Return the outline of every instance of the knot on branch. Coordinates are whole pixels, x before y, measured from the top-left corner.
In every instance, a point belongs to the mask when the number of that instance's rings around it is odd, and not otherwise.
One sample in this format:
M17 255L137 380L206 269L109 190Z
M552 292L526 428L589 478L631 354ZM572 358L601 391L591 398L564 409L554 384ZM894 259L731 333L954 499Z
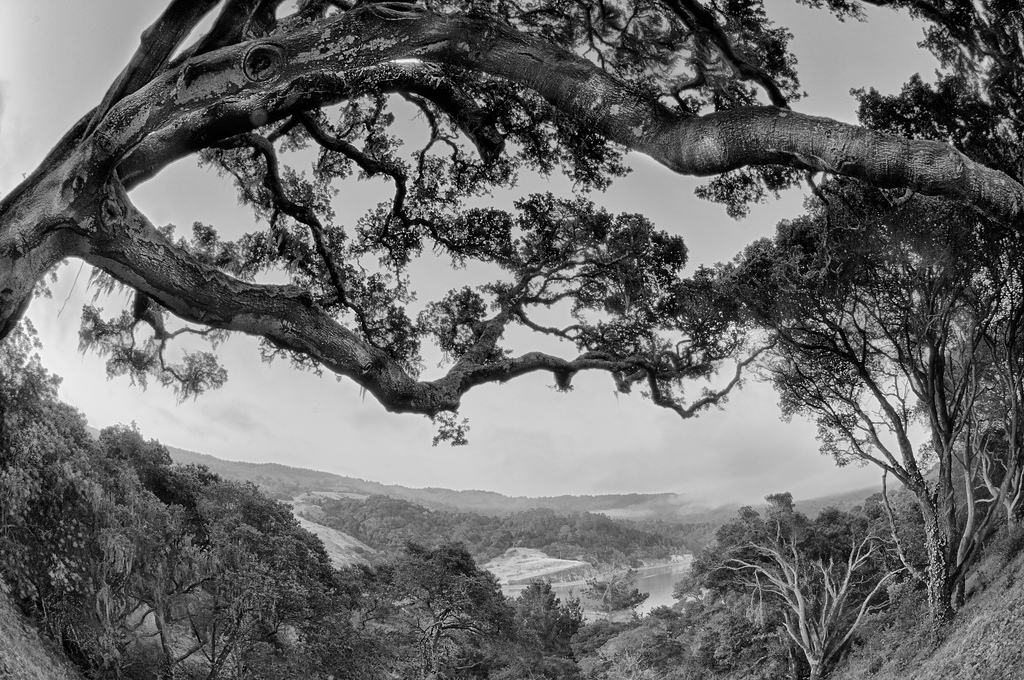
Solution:
M117 225L124 220L127 211L120 196L114 190L108 190L106 196L102 199L100 213L103 226L109 227Z
M242 65L245 76L251 81L258 82L269 80L279 75L287 64L287 60L284 49L278 45L271 43L262 43L254 46L246 53Z

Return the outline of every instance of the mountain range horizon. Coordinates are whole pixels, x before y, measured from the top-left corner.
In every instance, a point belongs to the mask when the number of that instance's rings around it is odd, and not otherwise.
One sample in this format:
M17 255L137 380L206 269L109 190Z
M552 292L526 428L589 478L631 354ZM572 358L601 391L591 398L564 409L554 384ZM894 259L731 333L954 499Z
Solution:
M731 516L743 505L762 506L765 502L711 504L695 501L675 492L565 495L553 496L512 496L484 489L456 489L444 487L411 487L380 482L276 462L259 463L221 459L208 454L167 446L173 461L182 464L201 464L225 478L255 482L280 500L288 500L311 491L390 496L413 502L432 509L460 511L491 515L500 515L534 509L548 509L560 512L594 512L618 519L658 519L681 522L700 522ZM844 509L859 505L870 495L880 490L880 485L852 490L843 493L795 500L796 508L812 516L825 507L832 506Z

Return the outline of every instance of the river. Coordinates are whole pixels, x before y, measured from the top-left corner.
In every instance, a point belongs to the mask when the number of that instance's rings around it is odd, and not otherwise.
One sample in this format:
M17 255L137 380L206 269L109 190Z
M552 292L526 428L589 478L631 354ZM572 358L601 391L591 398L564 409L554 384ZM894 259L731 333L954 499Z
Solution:
M642 592L648 593L648 599L636 609L638 614L645 614L659 606L670 606L676 602L672 596L674 585L689 569L693 555L685 555L681 560L670 563L637 568L637 580L636 587ZM584 580L564 583L552 583L552 589L559 598L578 597L586 584ZM502 590L506 596L515 598L527 586L523 585L504 585Z

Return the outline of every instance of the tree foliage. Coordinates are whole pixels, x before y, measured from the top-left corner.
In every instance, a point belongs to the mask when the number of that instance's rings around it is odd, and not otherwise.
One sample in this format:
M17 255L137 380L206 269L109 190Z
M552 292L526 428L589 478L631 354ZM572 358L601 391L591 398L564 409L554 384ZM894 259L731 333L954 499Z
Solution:
M1018 512L1021 451L1016 443L1021 383L1019 336L1022 328L1021 245L1019 234L975 213L919 197L893 203L885 195L835 182L824 187L820 201L806 217L781 223L776 240L753 244L723 276L732 277L757 322L770 332L777 345L766 367L779 391L784 413L807 415L817 421L822 450L842 464L853 461L874 463L916 494L924 519L929 554L927 575L908 564L931 588L936 617L945 618L961 604L963 580L1001 513L1012 520Z
M780 673L783 667L791 677L819 678L847 652L867 614L887 603L886 585L891 584L897 560L879 534L887 528L878 504L846 512L827 507L813 520L794 509L791 493L768 495L769 505L763 516L751 508L741 508L738 517L720 527L715 545L706 549L695 561L691 573L677 585L677 596L695 599L694 609L708 618L697 634L696 662L725 671L745 662L760 667L765 674Z
M91 677L174 677L186 670L190 677L221 677L228 671L251 677L309 677L310 668L323 670L323 679L352 653L332 660L315 645L313 632L328 629L355 649L368 644L353 629L346 613L352 605L318 540L300 528L287 507L261 494L254 486L223 481L201 468L172 466L167 450L156 441L146 441L135 427L115 426L92 436L81 415L56 398L57 379L40 366L32 327L23 324L3 346L0 362L0 408L4 415L0 456L0 561L6 589ZM283 639L295 639L293 655L283 659L276 651ZM308 666L300 672L294 658L301 656Z
M701 193L740 214L748 202L796 184L804 171L832 173L972 204L1006 225L1014 225L1024 202L1011 150L1015 125L983 125L985 140L967 139L919 116L905 125L875 92L863 96L879 133L791 111L801 92L787 28L772 23L762 1L630 0L597 3L566 2L295 3L211 0L190 4L172 1L143 35L139 48L95 108L70 129L40 166L0 202L0 249L5 259L0 335L9 333L42 276L65 257L82 258L97 268L93 283L106 292L123 287L135 292L130 309L112 313L90 306L83 313L82 344L107 357L109 374L172 385L183 399L224 383L213 349L232 331L258 336L266 357L283 356L302 367L331 371L356 381L391 410L439 417L440 437L462 443L466 430L450 415L472 387L544 371L564 390L580 370L606 371L622 393L639 387L654 402L687 417L721 400L739 379L688 396L684 383L748 361L752 354L734 307L704 271L682 277L687 252L679 237L658 230L639 214L611 215L584 197L522 196L510 210L487 204L491 192L513 188L520 174L565 172L582 191L602 188L623 171L622 151L639 150L679 173L717 176ZM932 22L927 44L943 58L946 80L976 116L1012 119L1017 113L1015 14L1001 4L890 2ZM129 192L179 158L192 155L232 181L260 224L244 234L225 235L216 225L195 224L190 234L152 225L132 203ZM414 263L429 252L459 268L473 264L488 274L435 299L415 301ZM335 198L339 185L355 181L386 182L392 195L358 219L345 214ZM846 17L860 17L860 2L806 2ZM211 349L186 348L179 361L168 359L167 347L186 335ZM506 338L512 328L535 336L537 344L524 350ZM422 133L412 135L400 121L410 111L421 113ZM444 371L427 377L424 356L444 355ZM205 33L188 38L208 13L215 17ZM538 350L554 338L564 353ZM912 95L928 99L927 87L911 85Z
M590 675L667 674L662 651L677 645L695 667L726 676L743 664L771 674L803 672L792 643L811 629L787 617L798 608L749 606L750 577L769 579L782 601L803 593L783 576L794 573L819 592L849 582L879 556L856 537L886 513L904 567L927 583L931 610L940 622L962 603L965 578L998 521L1017 522L1024 496L1021 239L1022 19L1017 2L953 0L871 0L871 4L903 9L927 22L925 43L942 64L934 84L915 77L897 96L860 91L862 128L795 112L801 88L786 29L771 22L762 1L618 0L611 2L374 2L169 0L114 83L0 205L0 561L15 597L92 673L115 673L138 649L140 622L152 621L161 672L342 675L337 659L374 658L343 672L365 677L417 668L420 675L514 673L500 635L508 630L538 641L553 668L564 662L572 616L539 590L513 611L461 546L411 547L392 564L338 576L284 509L243 485L227 483L200 469L172 469L163 450L128 427L90 438L80 415L56 400L57 381L32 357L32 334L17 324L45 275L67 257L89 262L98 292L131 291L130 310L83 309L81 343L106 357L108 375L171 386L185 399L224 383L215 347L234 331L260 337L264 356L350 378L393 411L425 414L438 421L438 438L463 443L467 427L453 415L471 388L544 371L565 391L584 369L608 373L621 394L636 390L685 418L722 401L763 350L755 324L774 345L765 362L789 414L810 414L819 424L824 450L840 462L875 462L914 493L919 513L897 523L887 495L868 518L826 513L813 522L793 511L790 497L774 496L768 524L749 509L719 534L719 551L699 560L695 580L710 593L686 613L664 611L639 625L600 625L576 637L574 655L597 654ZM686 274L686 245L637 213L611 214L585 196L528 195L503 208L489 200L528 173L565 173L581 194L604 188L623 171L626 150L643 152L675 172L715 177L699 193L740 216L747 205L817 172L807 215L782 223L777 239L752 245L733 265ZM189 233L154 225L134 206L129 192L187 155L233 182L258 224L244 234L197 222ZM416 262L431 258L485 274L433 299L417 299ZM340 185L383 181L389 197L360 217L346 214L336 197ZM862 16L858 0L801 0L847 19ZM693 393L686 381L708 378L735 368L723 385ZM398 653L378 655L368 630L386 631ZM418 134L401 122L410 111L421 115ZM194 341L173 361L168 348L187 338ZM290 632L299 646L281 653ZM917 527L922 546L904 540ZM534 339L524 349L511 331Z
M643 604L648 599L648 594L640 592L635 586L637 578L636 570L630 569L621 574L616 574L607 579L591 579L587 581L587 587L582 591L582 595L588 599L596 601L599 611L609 614L627 613L635 615L635 608Z

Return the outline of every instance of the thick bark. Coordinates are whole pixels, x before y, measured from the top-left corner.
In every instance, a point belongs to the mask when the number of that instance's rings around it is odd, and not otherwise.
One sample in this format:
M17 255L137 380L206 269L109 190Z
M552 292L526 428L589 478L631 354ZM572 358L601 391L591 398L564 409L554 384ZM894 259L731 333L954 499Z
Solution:
M939 525L939 519L931 512L925 511L925 545L928 558L926 587L934 631L939 634L943 626L952 620L955 612L953 597L956 586L953 577L954 565L950 564L949 538Z
M299 109L332 103L416 65L394 62L413 59L460 66L498 76L535 90L568 115L589 124L614 141L648 155L680 174L712 175L748 165L777 164L856 177L881 187L903 187L925 194L964 200L1001 219L1017 220L1024 208L1024 187L1002 173L973 162L948 145L930 141L912 141L774 107L752 107L694 117L677 115L656 101L637 94L585 59L487 19L437 15L411 6L398 13L384 13L371 9L344 13L306 30L230 47L193 58L123 100L111 110L101 135L113 155L139 154L126 159L122 177L127 186L174 159L204 146L214 139L252 128L253 116L262 122L280 119Z
M36 172L0 202L0 338L24 310L36 283L61 259L79 256L147 295L188 321L261 336L275 345L301 353L364 386L390 410L432 414L457 408L462 394L475 385L504 380L538 370L553 372L565 383L576 371L592 369L635 374L644 364L590 353L568 360L536 352L487 364L465 358L438 381L418 382L389 357L310 302L308 295L294 287L245 283L201 263L160 236L128 200L125 190L154 175L171 162L220 141L294 114L409 80L438 64L476 70L534 89L561 111L623 145L649 155L680 174L711 175L747 165L778 164L850 175L884 187L900 187L965 201L1004 220L1018 220L1024 203L1024 186L940 143L909 141L774 107L747 108L696 117L678 116L657 101L639 95L585 59L488 18L436 14L404 3L384 3L339 13L308 26L233 45L222 30L178 64L165 65L185 34L214 3L175 3L143 38L143 46L96 110L67 135ZM224 11L241 11L251 20L273 2L228 3ZM497 337L483 338L475 355L485 356Z

